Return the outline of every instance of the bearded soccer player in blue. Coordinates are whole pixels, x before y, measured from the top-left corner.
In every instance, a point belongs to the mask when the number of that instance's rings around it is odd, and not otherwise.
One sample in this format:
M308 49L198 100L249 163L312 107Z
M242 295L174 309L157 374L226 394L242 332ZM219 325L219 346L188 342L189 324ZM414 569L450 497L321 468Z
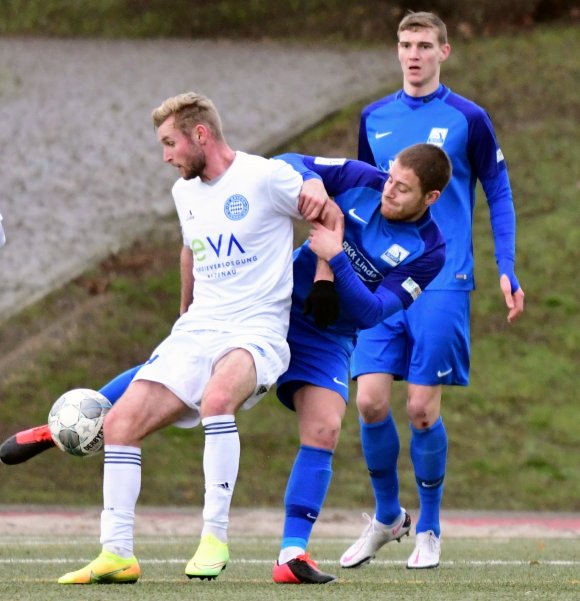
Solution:
M435 14L422 12L405 15L398 28L398 54L403 74L403 89L375 102L364 109L361 116L358 158L388 172L397 153L410 144L425 142L436 144L447 152L453 164L453 176L441 199L433 208L433 216L446 239L446 260L444 268L409 311L400 313L360 335L352 363L352 375L357 381L357 405L360 416L362 447L376 501L375 513L359 539L345 551L340 561L343 568L354 568L368 563L382 546L392 540L390 527L401 511L397 470L399 439L390 409L392 383L394 379L408 381L407 409L411 432L410 450L420 503L419 519L416 525L416 545L407 562L407 569L437 568L440 558L440 514L447 455L447 435L441 416L442 385L468 385L470 358L469 324L470 314L470 292L474 289L472 229L476 181L480 180L488 202L501 290L508 308L508 322L512 321L523 312L524 294L515 275L515 213L506 164L489 117L485 110L440 83L440 67L450 54L445 25Z
M321 510L332 477L332 461L348 399L348 376L350 359L359 329L370 327L390 315L408 308L441 269L445 251L441 233L431 217L429 208L438 198L449 180L451 168L447 155L433 144L417 144L400 152L388 174L359 161L282 155L305 177L304 168L317 174L344 215L344 240L341 228L330 229L315 223L308 241L294 252L294 283L288 340L291 351L290 367L278 380L277 395L287 407L296 411L299 425L300 445L287 486L285 497L285 522L280 554L273 568L273 580L278 583L321 584L334 581L335 576L321 572L306 551L312 528ZM328 263L334 275L339 311L337 315L329 315L327 300L329 281L317 279L317 258ZM410 518L402 511L394 538L401 538L410 528Z
M432 144L419 144L401 151L388 174L359 161L317 158L290 154L279 157L289 162L305 179L319 177L344 215L344 232L342 219L331 229L315 223L308 241L295 251L293 264L294 280L288 340L291 352L290 367L278 382L278 396L285 405L297 412L301 443L289 480L285 497L286 516L281 551L272 573L276 583L314 584L332 582L336 577L321 572L306 551L312 528L322 507L332 476L332 460L348 398L348 377L349 363L359 329L372 326L391 314L408 308L440 270L444 262L445 246L441 233L431 217L429 207L436 202L451 177L451 165L445 152ZM7 463L19 463L44 450L42 443L18 444L17 435L3 445L3 460ZM114 403L140 367L123 373L100 391ZM402 510L392 540L399 539L410 530L410 518ZM332 271L318 271L317 255ZM334 277L334 283L322 277Z

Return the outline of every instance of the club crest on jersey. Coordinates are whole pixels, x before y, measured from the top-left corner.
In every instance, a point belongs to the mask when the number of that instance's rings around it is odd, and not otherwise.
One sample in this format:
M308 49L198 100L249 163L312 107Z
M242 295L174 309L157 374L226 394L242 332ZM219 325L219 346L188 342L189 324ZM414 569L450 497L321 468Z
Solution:
M234 194L225 201L224 208L224 212L227 218L231 220L236 221L243 219L249 213L249 202L242 194Z
M432 128L427 139L427 143L435 145L441 147L443 146L447 136L448 132L448 128Z
M393 244L381 255L381 259L390 265L394 267L398 265L408 257L410 253L404 248L397 244Z

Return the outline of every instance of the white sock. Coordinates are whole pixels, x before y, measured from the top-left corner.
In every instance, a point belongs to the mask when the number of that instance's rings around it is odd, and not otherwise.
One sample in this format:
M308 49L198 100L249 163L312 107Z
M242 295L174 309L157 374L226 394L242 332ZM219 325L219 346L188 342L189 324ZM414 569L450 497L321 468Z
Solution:
M101 515L101 542L103 549L124 558L129 558L133 556L133 534L136 503L139 495L141 483L141 448L119 445L104 445L105 459L104 463L103 496L104 508Z
M203 514L204 524L201 535L212 534L223 542L227 542L227 533L231 500L238 474L240 454L240 442L234 415L222 415L205 418L201 421L205 432L205 443L203 461L203 465L205 481L205 496Z
M305 549L297 546L290 546L280 550L278 560L278 564L286 563L292 559L301 555L305 553Z

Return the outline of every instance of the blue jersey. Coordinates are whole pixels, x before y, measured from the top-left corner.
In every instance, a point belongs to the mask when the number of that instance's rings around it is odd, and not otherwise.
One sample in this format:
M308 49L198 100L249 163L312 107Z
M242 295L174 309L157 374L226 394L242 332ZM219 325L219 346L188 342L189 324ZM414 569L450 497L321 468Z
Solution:
M306 178L309 174L321 178L329 195L333 197L344 214L345 224L343 251L330 261L340 300L340 315L337 322L324 331L328 335L343 335L352 339L358 330L370 327L396 311L407 308L439 272L444 262L445 246L441 232L431 217L429 210L416 222L388 221L380 212L382 191L388 174L361 161L342 159L329 159L290 154L278 157L290 163ZM311 290L316 267L317 258L306 242L295 250L293 266L294 276L291 320L313 320L310 316L303 316L304 301Z
M513 292L518 286L514 273L515 245L515 214L505 160L499 147L490 118L481 107L441 85L432 95L419 98L411 97L401 90L369 105L362 111L359 135L359 158L387 172L398 152L415 143L432 143L444 149L452 160L453 172L451 181L431 210L434 218L444 234L446 245L446 262L441 272L430 285L428 289L457 290L470 290L474 288L472 230L476 181L481 180L489 205L499 273L506 273L510 279Z

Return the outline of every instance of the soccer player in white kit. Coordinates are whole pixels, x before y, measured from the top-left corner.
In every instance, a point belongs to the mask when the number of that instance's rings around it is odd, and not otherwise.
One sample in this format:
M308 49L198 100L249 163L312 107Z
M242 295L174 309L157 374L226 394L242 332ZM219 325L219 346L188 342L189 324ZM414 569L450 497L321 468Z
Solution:
M184 571L189 578L214 579L225 567L229 559L227 536L229 507L239 468L240 444L234 415L240 407L249 408L257 402L289 365L289 350L286 342L292 287L293 218L315 219L321 214L326 200L324 194L299 197L303 182L301 176L284 162L233 151L223 137L219 114L210 100L193 92L167 99L152 115L165 160L179 170L181 176L172 189L183 235L181 313L168 338L159 345L104 420L104 507L101 518L101 554L84 568L61 576L60 584L133 583L140 577L140 568L133 552L134 515L141 481L141 441L151 433L171 424L193 427L201 422L205 432L203 467L205 479L204 522L199 547Z

